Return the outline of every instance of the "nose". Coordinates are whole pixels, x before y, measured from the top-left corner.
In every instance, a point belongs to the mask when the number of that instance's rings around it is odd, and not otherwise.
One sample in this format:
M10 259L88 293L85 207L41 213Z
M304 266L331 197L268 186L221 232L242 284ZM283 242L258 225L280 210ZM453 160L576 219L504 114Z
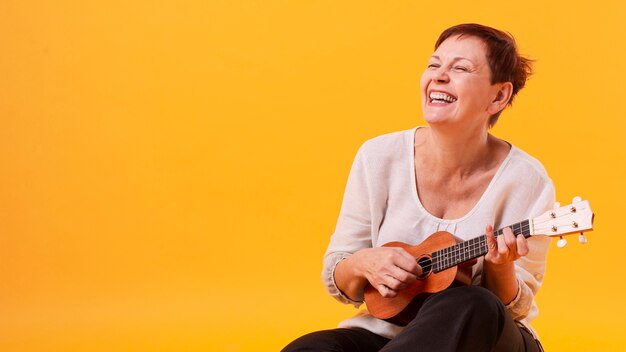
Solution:
M449 81L449 77L446 68L442 66L438 68L433 72L432 79L433 82L441 83L445 83Z

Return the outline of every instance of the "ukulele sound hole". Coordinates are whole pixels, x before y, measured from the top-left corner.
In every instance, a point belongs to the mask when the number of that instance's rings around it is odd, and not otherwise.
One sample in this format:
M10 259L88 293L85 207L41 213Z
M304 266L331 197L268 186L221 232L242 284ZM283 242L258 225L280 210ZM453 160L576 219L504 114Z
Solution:
M431 274L432 270L432 261L430 257L431 256L422 256L417 259L417 263L419 264L422 269L422 274L417 278L420 279L424 279L428 277Z

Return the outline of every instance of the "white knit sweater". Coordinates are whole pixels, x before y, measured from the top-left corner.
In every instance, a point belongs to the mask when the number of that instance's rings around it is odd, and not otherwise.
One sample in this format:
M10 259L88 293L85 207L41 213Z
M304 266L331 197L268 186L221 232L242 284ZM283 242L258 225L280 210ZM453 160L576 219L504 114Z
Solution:
M351 300L338 289L334 280L334 270L338 262L361 249L381 246L388 242L399 241L414 245L420 243L433 233L439 231L448 231L460 239L467 240L484 234L486 225L491 223L497 229L537 216L551 208L554 202L554 187L544 168L538 161L519 149L513 146L477 204L463 217L451 220L438 218L428 213L421 203L416 190L414 155L414 137L416 128L384 135L366 141L358 151L349 176L338 221L324 258L323 281L329 293L340 301L358 307L364 302ZM519 283L519 289L516 298L507 306L513 318L534 332L529 322L539 314L533 298L541 285L545 269L545 261L550 239L544 236L535 236L528 239L530 254L516 261L516 273ZM364 308L354 317L340 323L340 327L360 327L391 339L401 331L401 327L373 317ZM481 281L482 257L473 268L473 284L479 285Z

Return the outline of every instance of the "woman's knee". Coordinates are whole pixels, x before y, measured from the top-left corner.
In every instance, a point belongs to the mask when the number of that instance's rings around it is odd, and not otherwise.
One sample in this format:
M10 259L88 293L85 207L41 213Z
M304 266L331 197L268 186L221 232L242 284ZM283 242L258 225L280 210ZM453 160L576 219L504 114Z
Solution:
M326 330L322 331L317 331L302 336L293 341L280 351L282 352L311 351L329 351L327 352L341 351L341 336L332 330Z
M370 351L377 351L384 346L388 340L363 329L349 329L340 328L336 329L319 331L307 334L295 340L285 347L281 352L311 351L330 352L359 351L367 352Z
M432 302L425 301L425 305L434 303L440 301L446 305L447 311L458 312L470 312L473 314L481 315L493 319L494 316L505 314L506 308L497 296L489 290L479 286L463 286L445 290L429 298Z

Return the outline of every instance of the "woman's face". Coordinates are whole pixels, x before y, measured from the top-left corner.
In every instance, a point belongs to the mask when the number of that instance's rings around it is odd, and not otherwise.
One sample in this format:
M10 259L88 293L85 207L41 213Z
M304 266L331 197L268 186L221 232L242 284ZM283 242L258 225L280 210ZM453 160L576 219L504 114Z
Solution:
M470 36L460 37L456 36L449 38L442 43L429 59L428 65L421 78L421 87L422 107L424 118L430 125L437 124L460 123L464 125L473 124L486 126L488 119L494 112L490 112L490 107L493 111L492 103L498 96L499 84L492 85L490 81L490 69L487 61L485 45L480 39Z

